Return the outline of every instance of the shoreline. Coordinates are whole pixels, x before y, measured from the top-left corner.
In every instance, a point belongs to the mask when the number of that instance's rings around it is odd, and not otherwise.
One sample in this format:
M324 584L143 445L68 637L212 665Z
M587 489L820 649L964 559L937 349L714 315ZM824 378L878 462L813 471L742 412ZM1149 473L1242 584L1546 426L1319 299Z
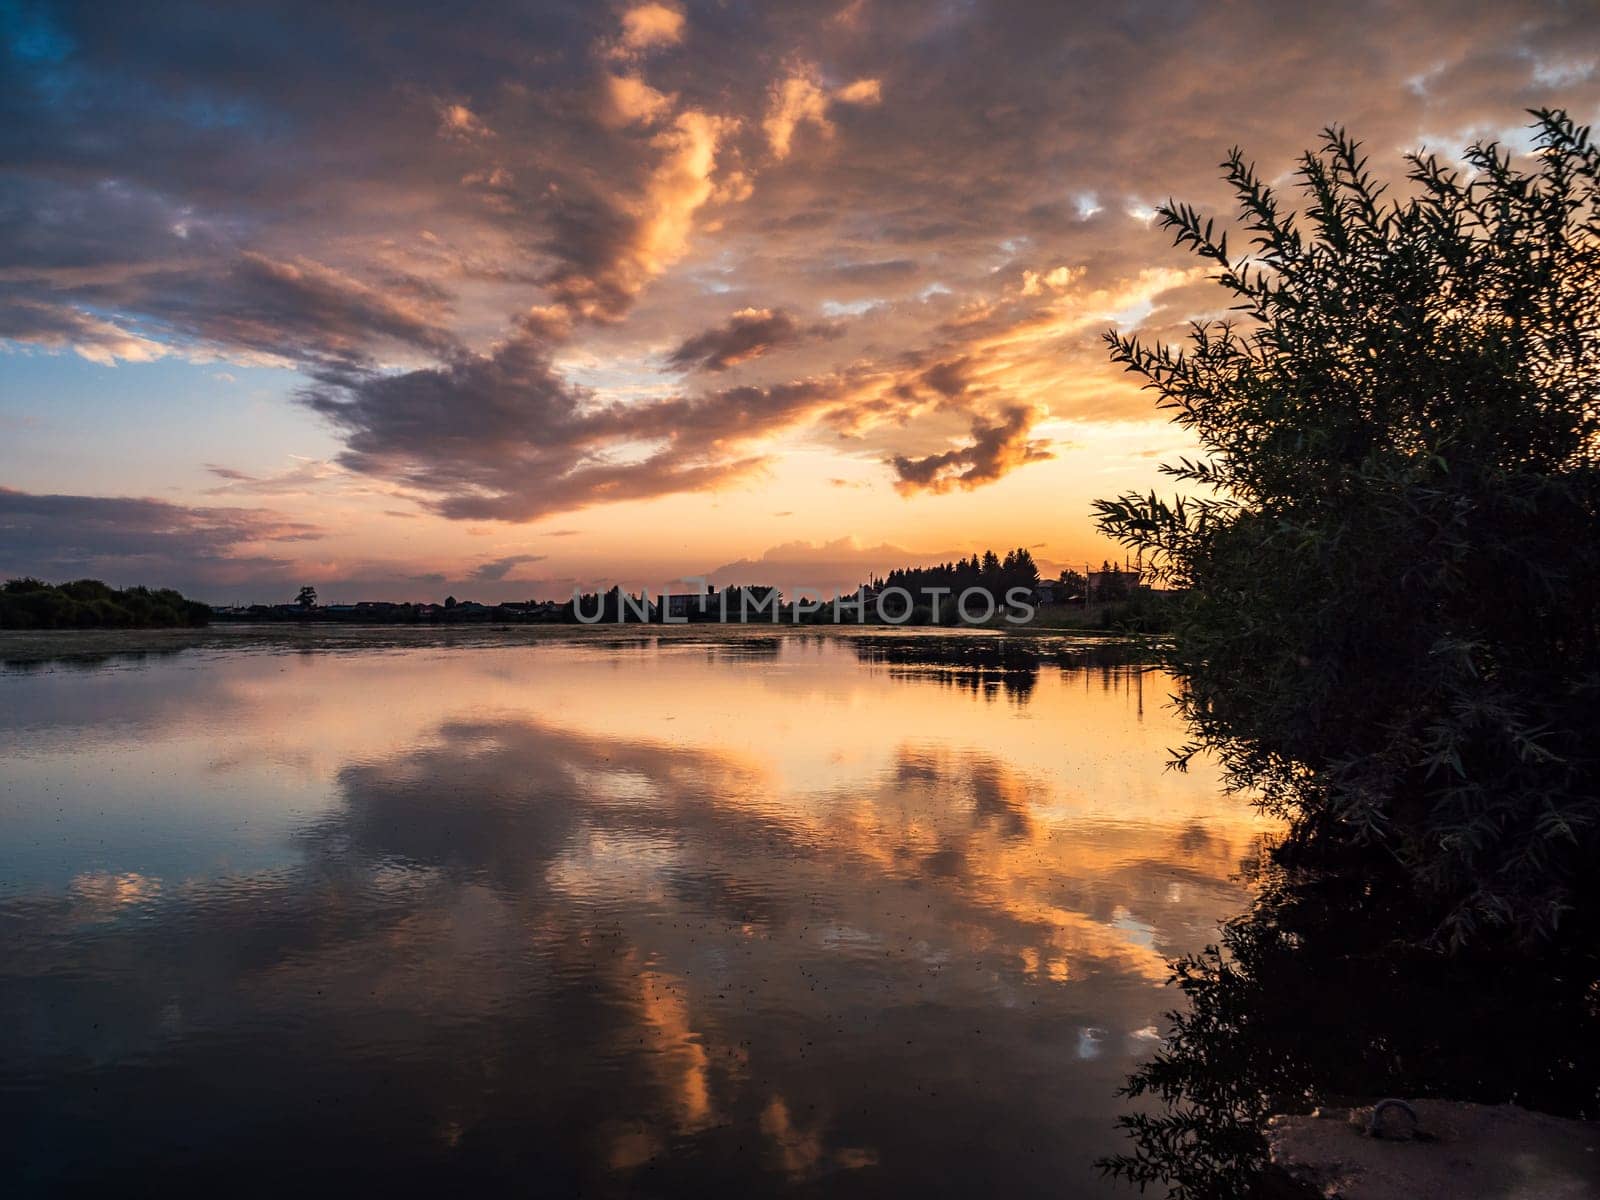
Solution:
M470 624L246 623L228 622L193 628L31 630L0 630L0 664L7 667L51 662L169 654L198 650L282 652L438 648L485 648L577 642L594 644L651 639L722 642L783 636L942 638L995 637L1056 641L1117 642L1161 639L1115 631L1039 626L955 626L864 624L640 624Z

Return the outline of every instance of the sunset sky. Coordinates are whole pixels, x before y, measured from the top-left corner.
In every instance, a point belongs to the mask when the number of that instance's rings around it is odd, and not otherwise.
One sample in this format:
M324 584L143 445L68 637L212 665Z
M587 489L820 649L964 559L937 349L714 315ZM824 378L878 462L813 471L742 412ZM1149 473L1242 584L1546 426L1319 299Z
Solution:
M1524 109L1559 104L1585 122L1600 115L1600 7L1595 3L985 3L980 0L414 4L383 0L276 3L0 3L0 574L175 585L209 600L287 601L307 582L326 600L565 597L575 585L652 587L695 573L722 581L846 587L873 570L1023 544L1051 571L1114 554L1090 526L1091 498L1159 484L1155 465L1187 444L1107 360L1099 336L1110 325L1174 338L1191 318L1217 316L1222 296L1151 218L1167 196L1221 209L1217 163L1236 142L1275 180L1330 122L1350 127L1384 175L1398 175L1401 151L1425 146L1453 156L1475 137L1526 145Z

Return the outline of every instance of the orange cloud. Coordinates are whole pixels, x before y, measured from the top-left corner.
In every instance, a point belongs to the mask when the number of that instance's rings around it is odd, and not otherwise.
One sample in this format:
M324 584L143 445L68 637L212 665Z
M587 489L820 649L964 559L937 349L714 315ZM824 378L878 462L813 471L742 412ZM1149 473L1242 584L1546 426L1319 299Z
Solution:
M439 106L439 132L441 137L458 140L469 141L493 136L493 131L466 105L458 103L450 103Z
M622 44L630 50L641 51L657 47L677 44L683 37L685 21L681 12L664 4L652 2L638 5L625 11L622 18Z
M137 491L165 477L195 506L216 486L291 499L304 524L338 527L340 563L387 561L355 540L393 535L379 516L406 495L432 565L482 560L444 520L517 521L608 502L608 562L647 561L693 511L694 556L724 562L772 540L751 515L790 511L796 534L822 544L853 528L869 543L916 544L917 523L956 545L1036 520L1029 537L1090 550L1089 496L1157 481L1145 458L1159 415L1107 361L1098 336L1108 325L1165 338L1215 311L1220 293L1147 219L1153 198L1172 195L1227 218L1215 163L1238 140L1275 178L1330 118L1368 139L1377 174L1396 175L1400 147L1501 134L1526 106L1565 105L1583 122L1600 114L1600 75L1574 68L1600 54L1600 29L1580 6L1477 6L1440 24L1439 5L1358 6L1332 55L1314 18L1273 10L1273 21L1212 21L1206 6L1128 36L1109 9L845 2L686 7L676 0L484 12L468 24L351 0L303 13L310 56L272 39L247 40L220 70L163 14L119 6L52 10L82 83L60 104L49 63L18 58L9 217L0 223L0 340L13 347L21 419L7 428L15 466L39 492ZM47 432L62 365L46 353L79 354L81 373L117 364L148 435L124 472L102 480L102 454L61 452ZM157 357L174 396L221 391L211 360L238 364L210 436L239 443L222 481L189 462L193 410L140 387ZM321 484L280 468L292 453L343 472ZM390 32L378 57L346 50L375 21ZM1211 57L1252 62L1250 73L1217 76ZM1190 53L1198 23L1207 23L1207 55ZM716 493L747 488L748 506Z
M839 89L834 94L834 98L843 103L868 106L879 104L882 99L881 81L875 78L862 78Z
M671 109L674 98L657 91L636 75L620 75L608 73L604 76L603 121L611 127L620 127L654 121Z
M974 421L970 442L957 448L919 458L896 456L892 463L898 476L896 487L904 496L926 491L941 494L957 487L966 490L994 481L1020 466L1051 459L1046 440L1029 438L1029 433L1039 418L1038 410L1018 406L1009 409L998 422Z
M832 132L832 126L827 117L828 97L816 81L814 69L806 68L772 85L767 114L763 121L763 127L773 157L781 161L789 156L796 131L801 124L811 123L826 135Z

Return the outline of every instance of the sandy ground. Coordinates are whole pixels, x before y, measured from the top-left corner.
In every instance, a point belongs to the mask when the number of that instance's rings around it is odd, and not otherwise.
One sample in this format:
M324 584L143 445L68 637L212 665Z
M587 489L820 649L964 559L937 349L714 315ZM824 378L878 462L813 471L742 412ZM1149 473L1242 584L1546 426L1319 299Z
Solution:
M1600 1124L1558 1118L1508 1105L1490 1106L1422 1099L1410 1102L1425 1140L1413 1140L1411 1124L1397 1113L1385 1117L1400 1135L1381 1138L1367 1136L1372 1108L1329 1110L1313 1116L1272 1117L1267 1130L1273 1165L1301 1190L1274 1194L1364 1200L1464 1200L1474 1197L1502 1200L1591 1200L1600 1195Z

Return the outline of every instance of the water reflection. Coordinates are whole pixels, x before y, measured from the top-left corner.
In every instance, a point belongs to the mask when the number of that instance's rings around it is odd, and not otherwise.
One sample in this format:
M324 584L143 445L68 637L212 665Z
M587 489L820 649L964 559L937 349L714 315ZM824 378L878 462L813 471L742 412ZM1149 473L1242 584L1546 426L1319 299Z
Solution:
M1162 1104L1121 1118L1131 1140L1105 1166L1132 1181L1195 1200L1274 1195L1260 1177L1268 1153L1261 1125L1270 1114L1366 1104L1385 1096L1440 1098L1493 1105L1511 1103L1542 1112L1592 1119L1600 1114L1600 942L1592 929L1573 931L1567 944L1507 951L1483 937L1475 948L1447 955L1423 947L1435 927L1393 860L1375 851L1328 847L1311 835L1289 844L1286 855L1263 860L1260 890L1246 913L1227 924L1219 943L1182 959L1177 968L1189 1007L1177 1015L1174 1037L1130 1079L1133 1096L1159 1098ZM1600 1188L1600 1162L1590 1182Z
M407 1194L515 1179L534 1192L620 1194L973 1192L1001 1181L1020 1194L1098 1195L1092 1158L1116 1148L1114 1088L1156 1036L1168 957L1201 943L1245 898L1236 875L1261 829L1206 778L1162 773L1162 747L1175 740L1154 678L1040 646L1026 669L883 640L793 635L297 655L200 653L113 669L0 676L5 798L0 814L0 1116L12 1133L0 1167L27 1192L96 1185L278 1187L336 1172ZM942 685L939 671L1031 672L1021 707Z
M1142 676L1151 669L1151 647L1138 641L1055 638L1037 639L976 635L942 635L937 633L914 637L861 636L852 640L851 645L860 662L887 665L900 677L929 679L993 699L1003 696L1020 704L1027 702L1042 670L1052 669L1089 678L1096 675L1106 687L1128 684L1142 690Z

